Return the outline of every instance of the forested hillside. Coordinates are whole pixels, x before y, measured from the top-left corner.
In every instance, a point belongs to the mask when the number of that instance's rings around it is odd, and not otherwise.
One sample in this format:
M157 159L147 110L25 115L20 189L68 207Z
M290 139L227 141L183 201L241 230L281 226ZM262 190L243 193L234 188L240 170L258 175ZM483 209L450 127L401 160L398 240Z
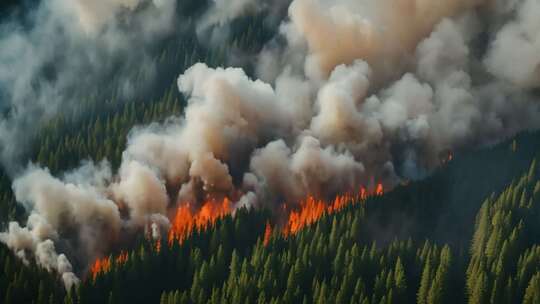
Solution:
M437 62L427 70L420 58L404 77L384 89L381 71L401 65L390 60L370 70L347 51L348 41L338 41L345 54L325 54L326 42L300 41L288 24L280 21L295 18L288 1L267 1L218 20L215 31L201 32L201 23L220 3L204 0L174 1L175 30L167 31L143 52L153 64L125 67L119 57L106 62L114 67L94 86L87 86L82 78L80 87L65 89L69 100L43 122L35 122L13 162L0 167L0 237L0 259L0 303L56 304L133 303L187 304L204 303L431 303L540 303L540 132L516 122L534 117L533 107L523 106L531 95L528 84L506 91L489 90L500 82L481 87L478 83L490 82L483 71L479 80L473 78L479 59L460 66L455 56L427 53L426 58ZM143 129L156 144L145 164L161 183L147 194L144 182L133 182L133 197L116 198L127 166L135 157L128 148ZM483 53L482 48L449 48L442 38L473 45L493 35L491 26L480 27L460 37L447 19L418 47L417 56L434 44L439 52L460 49L460 54ZM76 194L65 198L55 194L39 202L19 198L34 188L17 188L19 177L38 167L58 180L42 188L46 196L50 187L64 188ZM22 17L30 28L34 16L21 8L33 8L41 2L0 2L0 20ZM107 217L98 212L78 217L69 213L78 207L89 210L95 196L101 208L108 199L117 207L118 227L108 226ZM310 59L320 50L325 56L354 57L313 77ZM423 139L427 113L398 122L403 113L441 107L431 119L445 121ZM35 205L54 204L55 200L72 206L43 213L58 213L58 232L42 219ZM168 143L182 153L188 137L199 150L189 150L187 177L167 174L185 165L183 155L171 159ZM165 208L159 211L167 223L162 224L152 205L161 192L165 192ZM0 81L0 121L14 117L18 109L4 109ZM145 15L147 6L159 6L160 1L136 2L133 14ZM138 222L129 200L142 199L145 213ZM174 138L176 128L188 128L197 118L196 132ZM308 110L290 105L290 95L301 101L314 99ZM455 21L456 28L471 26L472 14ZM268 84L256 79L266 72L280 74ZM258 60L270 54L280 59L263 66ZM408 106L392 115L401 94ZM230 181L207 175L224 169ZM197 87L196 82L210 75L218 80ZM88 164L107 168L97 173L84 171ZM66 284L65 273L77 275L76 284ZM41 72L54 79L55 70L45 66ZM300 80L292 77L300 65L304 70ZM497 106L474 100L480 98L496 100ZM130 23L117 22L111 27L129 28ZM315 28L327 35L324 26L337 26L331 22ZM105 244L86 250L86 242ZM432 99L429 107L421 103L427 94ZM132 13L128 4L117 14ZM447 121L455 121L452 130L445 130ZM281 171L284 165L303 171ZM187 187L189 202L180 200ZM390 122L375 126L372 122L386 119ZM299 184L308 189L306 193L294 188ZM501 106L503 99L512 99L512 104ZM211 146L217 142L215 151L198 147ZM357 153L368 160L358 164ZM457 108L455 116L441 116ZM126 78L132 86L126 95ZM237 65L241 70L220 69ZM363 114L352 118L357 107ZM361 136L371 137L365 141L354 141ZM345 183L354 183L355 189L346 188ZM286 201L300 195L300 202ZM299 18L308 24L309 14ZM464 70L472 75L461 79ZM478 134L467 128L478 127ZM324 111L331 113L325 122ZM288 179L294 173L302 177Z
M428 179L399 187L383 196L355 202L334 214L324 216L314 224L286 238L268 212L239 210L234 217L227 216L206 229L194 232L183 242L169 242L165 237L158 242L143 237L132 250L121 249L103 261L108 264L88 274L80 286L65 294L61 285L54 276L36 266L23 266L8 250L2 249L3 271L2 289L7 303L22 303L37 299L36 303L56 303L65 296L64 303L159 303L237 303L241 302L278 303L327 303L336 300L343 303L453 303L457 301L473 303L515 302L538 303L538 232L540 172L534 160L538 155L540 139L537 133L523 135L495 147L459 155ZM464 194L455 197L449 196L447 191Z
M511 143L459 157L432 178L400 188L384 196L354 203L334 215L323 216L318 222L291 237L284 237L277 228L269 237L265 231L265 215L240 213L233 219L226 217L207 231L196 233L181 245L175 243L154 248L154 244L145 242L122 262L113 255L110 268L88 281L70 297L76 304L108 301L133 302L151 298L162 303L330 303L453 303L458 302L481 303L536 303L540 300L538 292L539 263L537 245L539 241L538 227L540 183L539 170L534 159L529 167L525 163L537 155L539 140L536 134L519 137L521 148L513 152ZM497 176L489 170L496 158L505 159L508 168L500 165ZM455 193L465 193L454 202L446 195L444 189L450 186ZM475 197L494 191L483 202ZM140 293L129 288L140 283ZM477 213L476 217L467 214L468 209ZM395 202L400 197L406 205ZM448 218L442 218L437 214L447 214ZM451 212L454 208L465 212ZM474 180L485 181L475 185ZM448 225L445 229L433 227ZM448 177L441 181L439 175ZM483 164L482 158L490 159ZM521 170L523 175L514 173Z

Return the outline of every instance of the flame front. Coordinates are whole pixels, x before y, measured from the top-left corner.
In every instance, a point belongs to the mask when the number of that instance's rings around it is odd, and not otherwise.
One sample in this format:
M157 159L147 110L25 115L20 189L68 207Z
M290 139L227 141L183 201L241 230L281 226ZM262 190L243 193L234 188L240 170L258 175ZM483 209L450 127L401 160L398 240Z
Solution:
M264 246L267 246L269 244L272 233L272 228L270 222L267 222L266 224L264 236L263 243Z
M288 204L283 204L282 210L286 215L287 220L280 230L281 230L284 237L294 235L307 226L313 224L325 215L333 214L354 203L364 201L370 196L380 196L384 194L384 188L382 183L379 183L371 190L361 186L357 194L345 194L336 196L334 199L329 201L309 196L299 204L301 206L297 209L288 209ZM198 210L194 210L190 203L180 204L171 223L171 227L168 233L168 245L171 247L174 242L183 243L186 239L190 237L195 230L203 230L207 229L219 219L231 214L234 209L232 203L227 197L222 200L210 199L203 203ZM99 274L108 273L111 269L113 262L116 265L122 265L126 263L129 257L127 252L122 251L117 257L106 257L95 261L90 268L90 276L94 281ZM263 238L263 243L266 247L269 244L273 229L270 223L267 221ZM155 251L159 253L162 248L161 240L156 240L154 247Z
M375 193L376 196L380 196L384 195L384 187L382 183L378 183L380 184L377 184L376 188Z
M336 196L334 200L329 202L322 199L317 199L312 196L301 202L299 210L293 210L289 212L287 224L283 227L283 235L286 237L298 233L301 229L314 223L326 214L332 214L341 210L345 207L353 203L366 200L368 196L372 195L381 196L384 194L384 188L382 183L378 183L373 192L369 193L365 187L361 187L359 193L355 194L346 194Z
M127 251L123 251L115 258L110 257L106 257L98 259L94 262L90 268L90 276L94 281L99 274L105 274L109 272L111 268L113 262L117 265L122 265L127 263L129 257Z
M180 205L177 210L168 235L169 244L171 244L175 241L182 242L191 235L194 229L202 230L206 229L210 225L214 223L219 219L231 213L233 211L231 202L228 198L224 198L221 202L212 199L202 204L202 206L198 211L193 212L189 203L183 204Z

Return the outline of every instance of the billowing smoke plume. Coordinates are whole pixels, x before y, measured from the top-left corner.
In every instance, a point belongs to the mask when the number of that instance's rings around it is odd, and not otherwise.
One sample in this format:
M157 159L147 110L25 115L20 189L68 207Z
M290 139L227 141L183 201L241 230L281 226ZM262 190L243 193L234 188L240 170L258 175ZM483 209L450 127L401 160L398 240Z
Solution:
M349 64L358 59L362 59L371 65L379 78L399 72L402 66L407 63L406 56L413 52L419 41L426 36L443 17L451 16L480 4L484 0L469 0L443 1L435 6L431 1L415 0L385 1L366 0L362 1L346 0L332 1L310 0L294 0L289 8L290 22L284 24L282 28L289 42L289 46L305 45L308 49L303 61L306 76L315 80L325 80L338 64Z
M497 34L490 50L485 60L488 70L496 76L522 88L535 88L539 86L540 80L540 21L538 17L540 13L540 2L532 0L522 1L523 2L517 11L515 18L503 26Z
M54 253L54 247L84 262L105 251L118 239L148 227L156 237L168 228L168 210L189 203L193 207L208 199L228 197L238 206L278 208L283 202L293 204L309 195L326 198L381 182L390 188L404 178L420 178L439 165L449 152L500 140L524 129L540 127L540 107L530 89L540 86L538 78L537 26L533 11L539 12L535 0L517 1L513 7L478 1L429 1L425 0L359 1L294 0L289 8L290 20L283 22L282 29L286 44L272 43L260 56L259 75L268 82L250 79L243 70L235 68L211 68L202 63L196 64L178 78L178 88L189 100L184 116L171 118L165 123L136 128L131 132L119 172L113 175L106 162L96 166L88 164L60 178L52 177L46 170L31 166L13 185L17 200L26 205L31 214L27 226L22 228L15 222L0 238L22 256L32 253L41 264L71 275L62 256ZM521 39L525 45L522 55L516 56L507 49ZM478 50L475 46L480 37L492 37L486 50ZM39 249L48 249L44 259Z
M18 15L0 24L0 159L5 167L13 172L16 156L22 154L27 143L22 139L31 139L34 132L40 126L58 113L60 108L64 109L69 108L82 99L94 95L98 88L110 83L112 77L117 85L117 97L133 97L134 87L142 84L134 83L136 72L142 72L150 77L155 77L154 64L147 54L148 46L173 28L175 0L51 0L40 1L36 8L22 18Z

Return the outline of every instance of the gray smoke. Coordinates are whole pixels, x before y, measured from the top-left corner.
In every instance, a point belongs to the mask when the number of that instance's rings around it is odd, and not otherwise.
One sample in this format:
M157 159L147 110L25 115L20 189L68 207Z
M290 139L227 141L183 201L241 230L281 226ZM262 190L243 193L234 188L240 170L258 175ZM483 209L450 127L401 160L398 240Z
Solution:
M267 28L277 27L286 14L286 10L292 0L213 0L207 10L197 21L197 32L202 43L207 42L213 47L220 47L226 41L230 39L234 21L245 16L256 16L263 19L263 22ZM239 58L230 54L228 59L232 62L247 61L243 58ZM235 52L241 52L240 50L234 49Z
M174 24L173 16L176 0L97 0L93 1L75 0L40 1L37 7L22 20L13 18L0 24L0 160L4 166L13 173L18 155L22 155L30 140L39 128L63 109L77 108L77 101L90 96L101 86L107 83L102 78L111 78L111 72L116 71L114 78L118 83L117 96L132 97L134 93L134 87L144 85L136 82L131 74L135 71L142 71L150 77L155 77L154 65L145 50L148 45L171 30Z
M404 179L420 178L441 164L441 159L451 152L498 141L523 130L540 128L540 106L529 89L540 86L535 65L538 52L528 52L534 47L537 21L531 12L538 10L535 0L516 1L506 7L503 2L484 4L480 1L429 1L425 0L359 1L294 0L289 9L290 19L283 22L281 33L286 45L272 44L260 55L259 69L262 80L251 80L241 68L211 68L203 63L196 64L178 78L178 88L189 100L184 116L132 130L119 172L113 175L107 163L96 165L88 164L60 178L52 177L47 170L32 166L13 183L17 200L27 206L30 215L27 227L12 223L8 232L1 234L0 239L22 256L32 253L41 264L60 269L51 244L42 246L48 254L41 257L37 245L49 241L64 246L65 253L84 261L103 253L119 238L150 226L155 237L168 228L167 215L171 209L186 203L196 206L202 199L228 197L235 200L235 207L267 206L275 209L284 202L294 204L309 195L327 198L365 186L372 190L376 181L390 188ZM239 10L219 12L225 22L254 3L240 1ZM508 48L524 37L528 37L521 57L508 52ZM486 52L480 52L473 47L480 36L492 37ZM505 66L510 64L529 67L520 71Z
M517 10L516 16L502 27L497 33L485 61L488 70L497 77L522 88L537 88L540 84L540 18L538 18L540 11L540 2L533 0L524 0Z

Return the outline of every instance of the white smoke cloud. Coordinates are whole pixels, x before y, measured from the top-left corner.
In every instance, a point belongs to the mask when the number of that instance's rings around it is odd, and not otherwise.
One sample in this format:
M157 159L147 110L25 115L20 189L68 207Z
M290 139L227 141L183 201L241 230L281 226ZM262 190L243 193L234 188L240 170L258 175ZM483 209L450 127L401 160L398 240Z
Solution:
M435 5L430 1L409 0L387 1L376 1L368 0L358 1L344 0L334 1L312 0L294 0L289 9L291 23L286 26L288 31L296 32L296 34L289 33L286 37L302 37L307 43L309 49L305 62L305 71L307 76L314 79L326 79L337 65L344 64L350 64L357 59L362 59L368 62L383 79L388 75L394 74L400 70L399 66L403 64L406 55L413 51L420 40L431 32L432 28L443 18L457 14L465 9L473 7L484 1L476 0L442 1Z
M485 62L489 71L499 78L508 81L517 86L524 88L536 88L540 86L540 18L538 18L540 11L540 2L533 0L523 0L516 14L515 18L504 25L496 35Z
M106 252L124 233L144 227L149 223L158 227L168 228L167 208L168 200L164 186L153 170L135 162L126 162L120 173L121 181L113 184L108 163L103 162L98 165L87 163L80 168L68 173L61 179L51 176L48 170L30 166L13 184L15 196L30 212L26 227L22 227L16 222L9 223L9 230L0 234L0 240L25 260L34 257L38 264L49 270L58 272L62 277L67 289L79 282L72 270L71 264L65 254L58 254L55 243L61 244L61 249L75 248L75 252L69 251L70 255L76 253L79 262L86 263ZM126 208L129 217L121 216L121 208Z
M284 141L278 140L270 143L263 148L256 151L251 161L250 169L252 173L248 173L244 178L244 184L252 188L258 196L268 203L273 203L282 200L292 204L296 203L309 195L313 195L317 197L324 197L354 190L365 180L365 170L363 165L354 159L353 155L347 152L338 152L332 147L323 148L318 140L310 136L305 136L299 140L298 146L292 149L287 146ZM276 207L271 205L267 207Z
M372 128L366 116L359 109L361 103L368 94L370 86L371 70L365 61L357 61L351 66L339 65L332 73L327 83L320 89L317 100L318 113L313 118L311 122L311 131L326 144L344 144L353 142L362 138L369 133L368 137L380 138L382 135L379 127Z
M56 240L57 236L55 232L51 230L51 236L44 235L40 228L29 223L28 227L20 227L18 223L11 222L7 232L0 233L0 240L10 248L27 264L29 257L27 253L31 253L35 256L36 263L49 271L56 271L61 275L67 290L80 282L77 276L73 273L71 264L64 254L57 255L55 246L52 240ZM29 220L29 222L38 215L33 214ZM52 239L46 237L52 237Z
M168 203L168 199L164 183L154 171L135 161L130 161L122 163L119 174L120 181L112 185L112 191L116 201L125 203L129 209L131 218L136 221L140 221L144 224L146 215L160 215L166 214L166 210Z
M183 121L176 119L171 119L162 126L154 124L144 128L136 128L129 134L126 153L131 158L140 160L146 163L151 164L160 170L167 180L182 184L188 180L189 163L187 146L184 146L176 140L182 131L182 127Z

